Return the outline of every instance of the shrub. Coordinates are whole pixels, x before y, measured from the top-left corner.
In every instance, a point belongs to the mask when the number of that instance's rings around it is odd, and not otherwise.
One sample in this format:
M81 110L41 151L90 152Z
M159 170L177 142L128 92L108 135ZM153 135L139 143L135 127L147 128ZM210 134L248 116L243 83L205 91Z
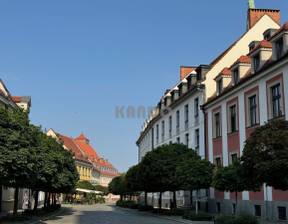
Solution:
M154 210L153 206L149 205L140 205L139 207L139 211L153 211Z
M184 219L188 219L194 221L211 221L213 220L213 216L212 215L208 213L198 212L198 214L197 214L194 212L184 212L184 215L181 217Z
M106 202L104 197L98 197L97 200L98 203L102 204Z
M170 210L169 210L165 213L168 215L170 215L183 216L185 212L185 210L177 208L175 208Z
M234 216L230 216L222 215L224 216L220 216L215 219L215 223L218 224L234 224L236 219Z
M233 216L221 216L216 218L215 223L218 224L252 224L258 224L260 223L258 219L254 216L248 213L244 212L241 212L237 218Z
M238 217L236 219L234 223L235 224L244 224L242 223L249 224L258 224L260 223L257 217L254 216L246 212L241 212L243 213L240 213Z
M131 208L135 207L136 206L137 206L135 202L133 201L122 201L120 200L116 202L116 205L120 207Z

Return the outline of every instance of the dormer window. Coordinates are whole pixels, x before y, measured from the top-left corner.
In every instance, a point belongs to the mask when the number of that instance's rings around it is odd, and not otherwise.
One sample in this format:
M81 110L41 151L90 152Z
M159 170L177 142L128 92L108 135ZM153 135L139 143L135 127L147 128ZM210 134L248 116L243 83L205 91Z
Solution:
M275 42L276 49L277 55L277 59L280 59L284 54L284 53L283 38L280 38L279 40Z
M278 29L274 29L270 28L271 29L267 29L263 34L264 41L265 40L266 40L270 39L271 35L272 37Z
M187 78L187 86L188 90L191 88L191 76Z
M182 94L182 85L180 85L179 88L179 96L183 95Z
M260 70L260 54L258 54L254 56L254 71L256 72Z
M238 68L234 70L233 73L233 84L236 85L238 83L239 79L239 72Z
M223 86L223 82L221 78L218 82L217 80L217 95L220 95L222 92Z

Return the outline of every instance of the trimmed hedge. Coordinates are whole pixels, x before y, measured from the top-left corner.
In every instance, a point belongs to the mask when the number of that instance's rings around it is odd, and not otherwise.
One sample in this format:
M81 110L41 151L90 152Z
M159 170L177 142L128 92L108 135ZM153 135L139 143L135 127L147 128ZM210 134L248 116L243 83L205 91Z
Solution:
M194 212L185 212L183 216L181 217L184 219L186 219L194 221L211 221L213 220L213 216L212 215L208 213L198 212L198 214L197 214Z
M258 224L260 223L257 217L254 216L248 213L244 212L241 212L237 218L233 216L221 216L216 218L215 223L218 224L252 224Z
M154 210L153 206L149 205L140 205L139 207L139 211L153 211Z

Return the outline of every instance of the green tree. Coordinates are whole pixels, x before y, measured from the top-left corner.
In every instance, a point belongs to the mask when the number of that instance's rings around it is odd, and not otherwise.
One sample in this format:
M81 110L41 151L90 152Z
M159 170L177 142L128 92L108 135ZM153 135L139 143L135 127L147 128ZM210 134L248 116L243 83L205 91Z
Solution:
M31 137L29 134L29 125L28 112L24 112L19 109L15 110L13 113L7 110L1 108L0 111L0 182L5 186L15 188L14 203L14 207L13 214L17 214L19 188L24 188L30 185L33 173L33 157L30 148L31 140L30 142Z
M108 187L100 185L96 185L95 187L94 185L94 189L97 191L99 191L103 192L103 195L108 195L109 194L109 190Z
M79 188L83 189L94 190L95 188L96 187L92 185L91 182L90 182L86 180L82 181L81 181L76 184L76 187Z
M144 182L148 184L145 187L147 192L160 192L159 203L159 208L161 211L162 203L162 193L166 191L173 191L173 197L174 207L176 207L176 191L181 189L181 184L177 179L176 172L176 167L180 165L184 160L191 158L200 158L195 151L182 144L172 144L161 146L147 153L143 158L141 167L140 171Z
M240 192L248 190L255 190L253 191L259 190L260 186L252 182L247 178L246 173L244 169L239 160L236 160L231 164L227 166L223 166L221 165L217 166L217 169L213 179L212 186L216 189L220 191L225 192L223 191L235 192L235 205L236 215L237 213L238 192Z
M125 173L121 173L120 176L113 178L111 182L110 182L108 186L109 192L115 195L120 195L120 200L122 201L124 196L126 195L128 191L126 187L125 178Z
M176 175L178 179L179 183L181 183L181 189L186 190L190 190L191 194L191 204L192 202L192 192L193 190L197 190L206 189L210 187L213 180L214 170L215 165L206 160L202 160L197 158L193 158L185 161L176 168ZM197 197L196 195L196 213L198 212L198 208Z
M285 191L288 190L288 121L280 120L274 120L256 129L245 142L245 145L241 159L243 162L243 167L245 168L247 177L255 183L264 183L268 186L274 187L276 189Z

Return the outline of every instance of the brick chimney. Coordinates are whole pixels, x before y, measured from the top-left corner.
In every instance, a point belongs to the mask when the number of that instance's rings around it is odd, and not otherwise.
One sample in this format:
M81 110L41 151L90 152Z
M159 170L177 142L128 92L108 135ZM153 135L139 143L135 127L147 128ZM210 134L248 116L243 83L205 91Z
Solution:
M247 30L248 30L254 26L262 17L266 14L271 17L271 19L275 21L280 27L281 25L280 14L280 10L266 9L260 9L250 8L248 9L247 18Z
M180 81L182 81L186 76L197 68L198 67L188 66L180 66Z

